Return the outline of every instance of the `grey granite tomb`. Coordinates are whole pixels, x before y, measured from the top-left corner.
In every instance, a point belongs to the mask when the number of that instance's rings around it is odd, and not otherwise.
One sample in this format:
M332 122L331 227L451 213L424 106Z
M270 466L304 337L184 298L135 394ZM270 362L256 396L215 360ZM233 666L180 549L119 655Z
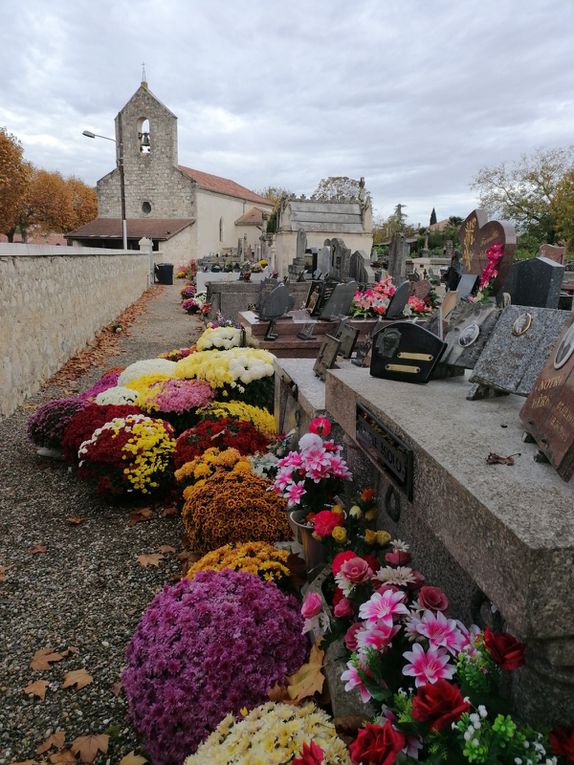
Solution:
M510 293L512 303L516 305L550 308L558 308L561 286L564 274L564 266L546 257L536 257L531 259L515 262L512 266L509 277L504 287L504 291Z

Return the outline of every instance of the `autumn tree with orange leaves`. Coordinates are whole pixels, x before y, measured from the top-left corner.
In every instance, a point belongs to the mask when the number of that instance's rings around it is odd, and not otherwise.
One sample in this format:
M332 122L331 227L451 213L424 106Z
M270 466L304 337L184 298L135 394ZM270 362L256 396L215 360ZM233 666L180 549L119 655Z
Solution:
M32 166L23 159L23 149L16 137L8 133L5 128L0 128L0 232L6 233L11 242L23 208L23 201L26 196L29 185L32 170Z

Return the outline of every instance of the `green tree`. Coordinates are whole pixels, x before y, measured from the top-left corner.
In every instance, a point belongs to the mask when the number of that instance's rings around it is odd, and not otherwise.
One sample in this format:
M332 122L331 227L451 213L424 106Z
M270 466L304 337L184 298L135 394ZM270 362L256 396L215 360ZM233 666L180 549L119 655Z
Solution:
M8 236L8 240L12 241L25 206L25 200L30 181L32 169L30 164L23 159L23 149L17 138L7 132L5 128L0 128L0 231Z
M519 161L509 167L504 163L491 168L482 168L470 186L479 192L480 206L486 208L491 214L514 222L518 233L529 234L533 241L554 243L557 235L556 220L552 205L558 186L565 174L574 169L574 145L560 149L540 149L531 156L523 155Z
M436 212L434 206L433 208L430 217L429 225L431 225L431 226L437 223L437 217Z
M556 227L559 237L565 244L570 255L574 253L574 169L566 173L558 185L552 201L552 210L556 223Z

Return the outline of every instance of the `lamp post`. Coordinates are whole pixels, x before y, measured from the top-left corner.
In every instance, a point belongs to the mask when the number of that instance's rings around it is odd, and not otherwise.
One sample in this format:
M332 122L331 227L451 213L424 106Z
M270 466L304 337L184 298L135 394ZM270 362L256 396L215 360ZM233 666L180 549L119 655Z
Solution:
M120 178L121 211L122 225L122 231L123 249L128 250L127 237L127 223L126 214L125 191L124 160L123 152L122 129L121 117L118 120L118 136L119 140L102 135L96 134L88 130L83 130L83 135L91 139L100 138L116 143L117 151L117 162L119 170Z

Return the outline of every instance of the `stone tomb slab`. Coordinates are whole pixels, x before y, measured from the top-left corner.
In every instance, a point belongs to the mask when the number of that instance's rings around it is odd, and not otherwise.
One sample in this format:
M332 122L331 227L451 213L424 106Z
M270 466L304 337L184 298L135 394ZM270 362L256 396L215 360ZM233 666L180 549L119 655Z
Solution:
M389 324L374 335L372 350L370 372L371 376L376 377L414 383L427 383L446 346L437 336L425 329L412 323L398 321Z
M539 448L548 458L550 462L564 480L570 480L574 474L574 316L571 317L551 352L520 413L520 417L526 429L534 438Z
M513 265L503 291L510 293L512 305L552 308L558 308L561 288L564 275L564 266L550 259L543 257L537 257L526 260L518 261Z
M470 381L498 391L526 396L530 393L536 379L544 366L551 349L555 344L568 317L567 312L550 309L516 306L511 305L503 310L475 366Z
M441 360L441 364L473 369L486 344L489 337L495 326L501 311L494 306L485 306L480 304L464 302L459 304L451 313L448 322L448 332L445 338L447 347Z

